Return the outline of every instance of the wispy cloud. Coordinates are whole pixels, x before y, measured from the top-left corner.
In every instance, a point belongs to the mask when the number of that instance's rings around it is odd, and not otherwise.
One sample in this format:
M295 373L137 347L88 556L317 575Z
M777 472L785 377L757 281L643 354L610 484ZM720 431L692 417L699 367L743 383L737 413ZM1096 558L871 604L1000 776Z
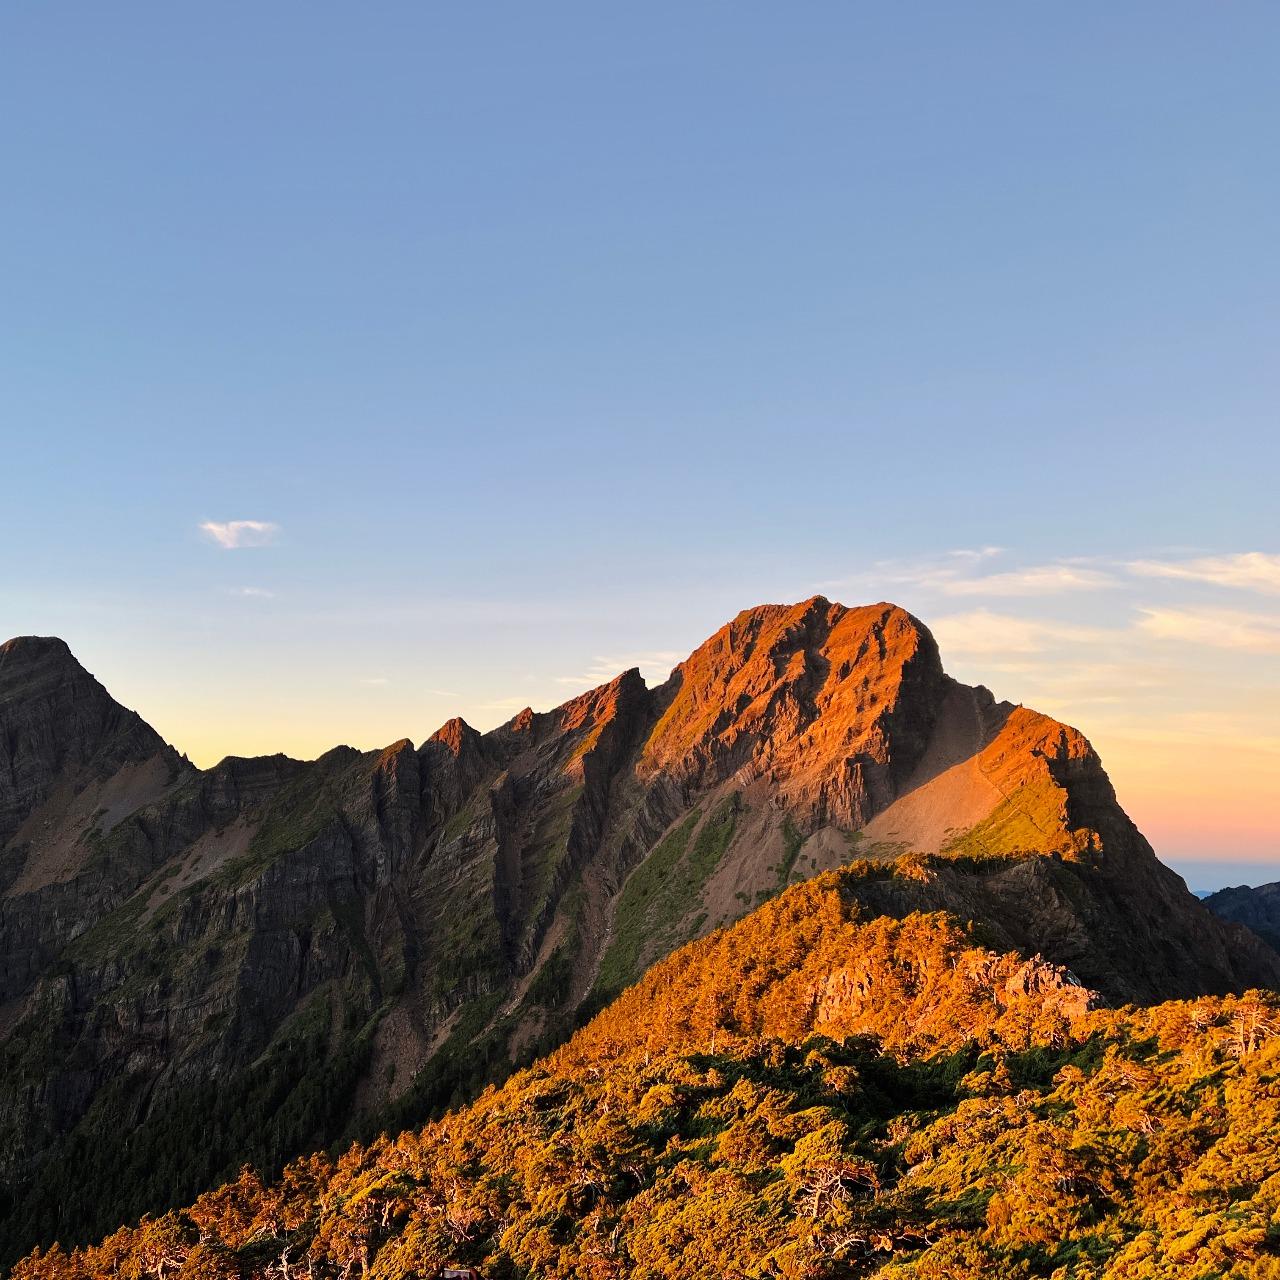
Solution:
M1148 636L1217 648L1267 654L1280 654L1280 616L1251 613L1220 609L1172 608L1142 608L1138 626Z
M1183 580L1280 595L1280 554L1248 552L1228 555L1201 557L1179 561L1145 560L1130 561L1126 566L1133 574L1145 577Z
M363 677L358 679L358 683L363 686L370 687L380 687L387 686L390 682L388 677L376 676L378 677Z
M1051 596L1069 592L1106 589L1118 586L1115 576L1100 570L1064 563L1056 563L969 578L959 577L937 583L937 587L944 594L952 596L983 596L1006 597Z
M209 538L226 550L266 546L274 540L279 531L279 525L273 522L256 520L234 520L225 522L211 521L202 522L199 527Z
M235 596L247 598L260 598L267 599L274 598L275 592L267 589L253 586L243 586L228 589L228 593Z
M579 674L554 677L556 683L585 689L608 683L624 671L637 667L647 681L665 680L671 669L687 655L672 651L659 650L628 653L614 656L598 656L593 658L585 670Z
M972 655L1036 654L1067 645L1076 646L1114 642L1118 634L1112 630L1034 619L981 609L936 619L931 628L945 657L949 653Z
M893 559L876 561L867 568L841 577L819 581L814 586L821 592L836 592L851 588L860 592L882 590L886 584L908 584L929 586L954 579L962 574L969 573L983 564L1004 554L1003 549L995 546L955 549L916 559Z
M1044 654L1066 648L1074 650L1089 646L1125 647L1127 653L1141 654L1134 649L1135 642L1154 639L1176 641L1186 644L1265 654L1280 654L1280 616L1212 608L1149 606L1139 608L1135 620L1123 627L1107 628L1044 620L980 609L937 619L931 628L944 654L978 655L991 658Z

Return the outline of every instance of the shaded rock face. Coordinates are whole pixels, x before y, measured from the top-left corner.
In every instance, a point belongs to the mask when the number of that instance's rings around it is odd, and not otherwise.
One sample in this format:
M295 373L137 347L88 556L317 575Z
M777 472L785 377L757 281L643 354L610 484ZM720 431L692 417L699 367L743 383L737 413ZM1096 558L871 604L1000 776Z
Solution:
M1208 896L1204 901L1205 906L1223 919L1248 928L1272 948L1280 952L1280 882L1253 887L1243 886L1225 888Z
M485 735L454 719L416 748L407 739L373 753L338 747L315 761L231 758L198 772L88 675L59 641L15 640L0 648L0 1198L0 1250L11 1255L40 1240L86 1238L135 1213L185 1200L250 1159L268 1168L296 1151L412 1121L563 1038L579 1019L677 945L737 919L796 879L859 859L858 893L868 913L945 910L980 924L1000 945L1069 969L1110 999L1151 999L1280 982L1280 956L1198 905L1122 813L1094 751L1077 731L947 678L928 630L888 604L853 609L821 599L746 610L651 690L634 670L547 713L525 712ZM122 1191L98 1217L77 1190L90 1181ZM1053 999L1078 999L1059 973ZM1034 965L1025 981L1050 982Z
M139 765L158 755L176 773L179 758L138 715L119 706L77 662L64 642L56 638L19 637L0 645L0 846L8 843L30 815L60 785L75 788L106 779L128 764Z

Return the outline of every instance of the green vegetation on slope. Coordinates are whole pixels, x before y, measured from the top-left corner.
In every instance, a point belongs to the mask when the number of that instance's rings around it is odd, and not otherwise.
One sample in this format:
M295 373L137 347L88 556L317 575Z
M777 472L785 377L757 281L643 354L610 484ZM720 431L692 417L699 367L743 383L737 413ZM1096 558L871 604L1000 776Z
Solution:
M777 866L778 889L785 889L790 884L796 861L805 840L804 834L797 828L789 815L783 818L782 831L784 846L782 855Z
M318 760L315 768L306 771L287 785L273 798L244 855L227 863L215 876L215 884L225 888L236 888L251 881L263 870L285 854L301 849L322 834L327 827L339 821L341 806L338 790L341 766L349 766L348 753L340 749Z
M733 837L741 802L736 794L722 801L699 828L702 812L697 809L670 831L628 878L616 908L612 941L603 959L595 991L597 1008L641 975L644 955L662 955L684 939L675 936L680 925L686 920ZM695 828L698 834L689 847Z
M947 854L978 859L993 857L1004 858L1019 852L1073 852L1072 842L1063 834L1066 827L1063 810L1065 793L1046 775L1025 783L1004 798L986 818L949 841L942 851Z
M121 1217L182 1203L209 1186L233 1176L245 1161L275 1177L289 1158L346 1129L355 1087L367 1063L374 1024L331 1026L331 993L319 990L281 1029L269 1049L252 1065L210 1082L202 1082L150 1097L150 1076L124 1070L103 1084L86 1113L36 1172L34 1184L20 1202L0 1214L0 1257L11 1258L14 1240L93 1238ZM122 1127L131 1133L127 1145L110 1140Z

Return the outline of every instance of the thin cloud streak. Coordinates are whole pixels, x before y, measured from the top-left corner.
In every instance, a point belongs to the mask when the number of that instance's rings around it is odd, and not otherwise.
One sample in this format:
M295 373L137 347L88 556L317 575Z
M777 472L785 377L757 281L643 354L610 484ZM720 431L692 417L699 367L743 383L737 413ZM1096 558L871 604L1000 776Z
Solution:
M1073 592L1109 590L1120 585L1120 580L1110 571L1090 566L1081 561L1065 559L995 572L982 572L982 568L1005 554L1002 548L989 546L976 549L958 549L920 562L880 561L864 574L822 584L823 589L837 589L849 586L880 591L887 587L909 586L945 597L993 597L997 598L1050 597Z
M1269 594L1280 594L1280 555L1256 551L1178 559L1151 559L1063 558L1046 563L992 572L983 571L1006 552L997 547L954 550L916 562L879 561L866 572L819 584L821 590L851 587L880 591L887 587L909 586L944 597L1045 598L1079 592L1112 590L1123 585L1126 578L1192 583Z
M1051 596L1069 592L1111 589L1120 584L1115 577L1102 571L1063 564L1052 564L973 578L960 578L938 584L938 589L949 596L989 596L1006 597Z
M1203 557L1182 561L1139 560L1130 562L1125 566L1131 573L1142 577L1172 579L1254 591L1266 594L1280 594L1280 554L1249 552L1223 556Z

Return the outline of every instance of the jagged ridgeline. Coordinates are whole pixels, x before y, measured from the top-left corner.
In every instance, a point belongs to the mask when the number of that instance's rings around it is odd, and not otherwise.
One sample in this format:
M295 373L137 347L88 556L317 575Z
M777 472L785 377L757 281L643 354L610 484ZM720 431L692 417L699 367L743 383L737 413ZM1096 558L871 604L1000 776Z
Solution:
M980 947L972 933L941 913L869 918L860 902L873 869L864 865L794 887L741 922L665 959L559 1051L427 1127L328 1156L303 1156L269 1185L251 1170L179 1211L116 1232L95 1248L39 1253L17 1267L14 1280L92 1280L103 1275L396 1280L438 1274L441 1266L477 1265L490 1280L757 1277L797 1280L875 1275L886 1280L988 1280L993 1277L1263 1279L1280 1275L1275 1236L1280 1213L1280 998L1258 993L1111 1011L1060 966Z
M800 880L857 861L857 896L868 916L941 911L977 924L985 946L1060 963L1111 1002L1197 996L1280 982L1280 957L1245 928L1216 919L1163 867L1120 808L1095 753L1077 731L947 678L927 628L888 604L853 609L820 599L740 613L652 690L634 670L547 713L527 711L486 735L453 720L416 749L408 740L371 753L339 747L315 761L231 758L201 772L109 696L60 641L23 638L0 647L0 1257L13 1258L37 1243L87 1241L140 1214L187 1202L248 1164L272 1178L293 1155L420 1123L553 1047L675 948L737 920Z

